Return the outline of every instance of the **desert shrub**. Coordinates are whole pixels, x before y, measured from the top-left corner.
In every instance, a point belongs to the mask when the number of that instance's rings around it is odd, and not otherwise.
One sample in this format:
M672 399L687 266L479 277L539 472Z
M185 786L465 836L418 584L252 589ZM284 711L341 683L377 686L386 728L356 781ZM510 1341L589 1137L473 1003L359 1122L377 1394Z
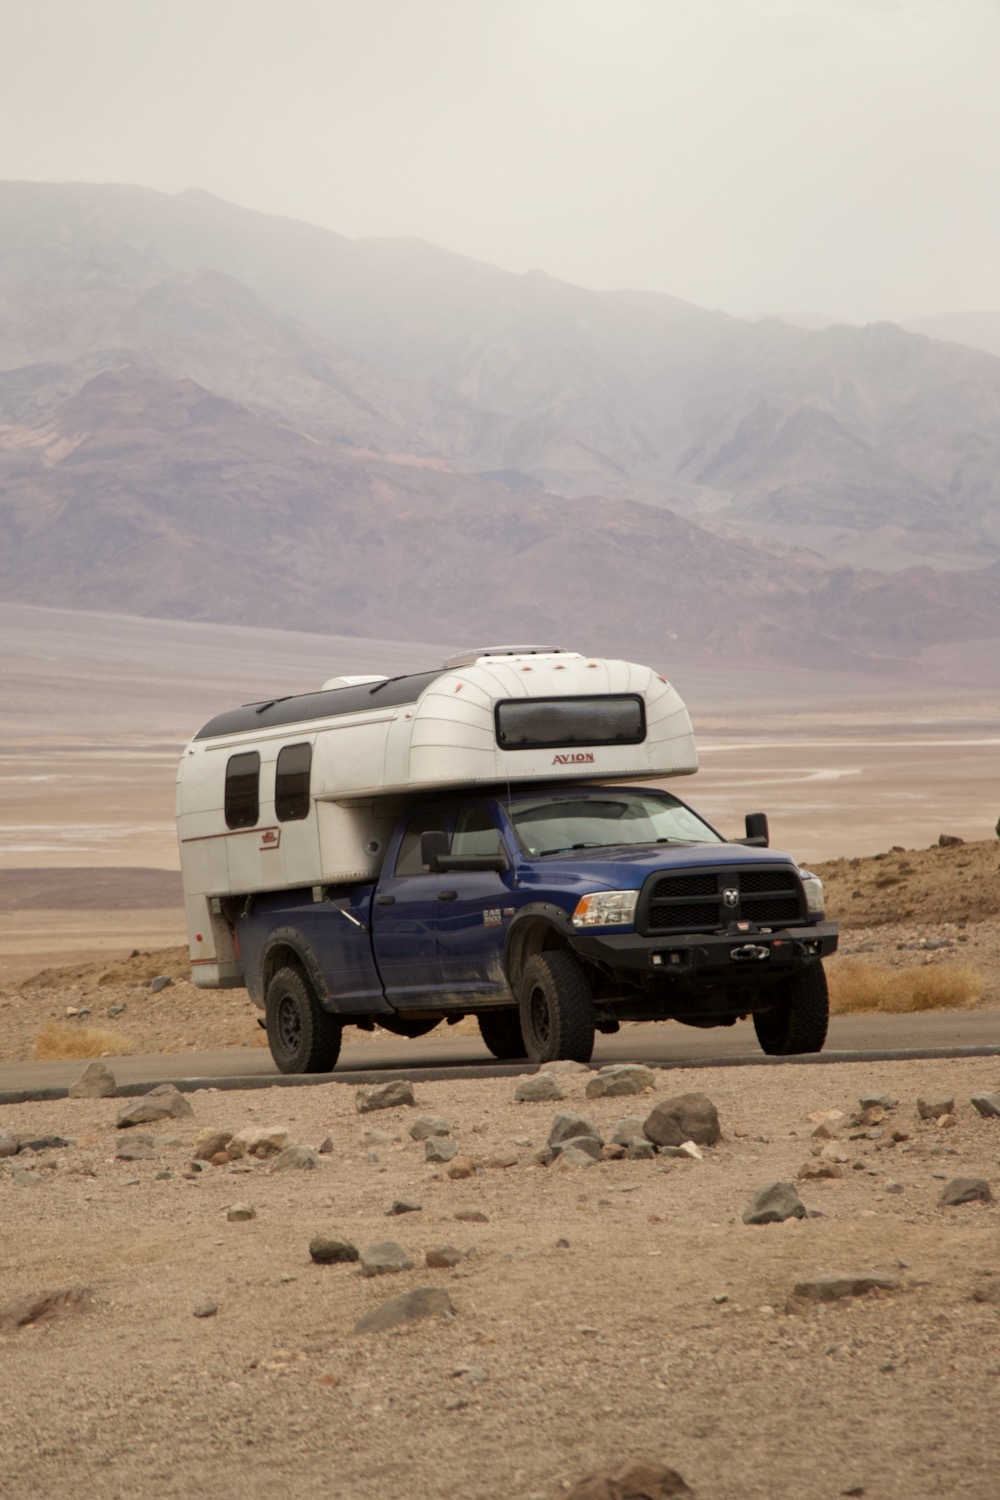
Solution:
M134 1049L120 1035L108 1029L55 1022L43 1027L36 1036L33 1045L34 1058L45 1060L96 1058L106 1054L121 1056L130 1054Z
M907 1013L936 1009L959 1009L975 1004L982 996L984 985L982 976L967 965L945 963L896 969L844 958L827 966L832 1014L843 1014L864 1012Z

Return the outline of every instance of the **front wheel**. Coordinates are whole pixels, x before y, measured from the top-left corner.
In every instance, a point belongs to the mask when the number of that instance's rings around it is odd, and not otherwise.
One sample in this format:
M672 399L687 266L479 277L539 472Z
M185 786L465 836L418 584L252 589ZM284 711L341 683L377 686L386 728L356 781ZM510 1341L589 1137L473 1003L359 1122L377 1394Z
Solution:
M528 1059L539 1064L564 1058L587 1064L590 1060L595 1040L596 1020L590 983L584 967L571 952L551 950L533 955L525 964L521 984L519 1014L521 1030Z
M494 1057L502 1061L523 1058L527 1055L518 1011L513 1008L480 1013L477 1018L480 1032L483 1042Z
M342 1029L340 1021L322 1008L311 985L302 972L296 968L284 967L275 974L268 987L265 999L266 1030L272 1056L279 1070L287 1074L331 1072L337 1061L341 1047Z
M790 977L783 985L777 1003L769 1010L752 1014L757 1037L763 1051L769 1055L785 1055L820 1052L825 1044L829 1018L829 998L825 971L820 963L814 963Z

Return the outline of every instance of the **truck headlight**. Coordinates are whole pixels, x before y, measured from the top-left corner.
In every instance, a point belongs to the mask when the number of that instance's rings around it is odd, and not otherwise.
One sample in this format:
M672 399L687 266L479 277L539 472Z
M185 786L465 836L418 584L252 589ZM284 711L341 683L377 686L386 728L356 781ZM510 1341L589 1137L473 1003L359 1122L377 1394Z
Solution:
M596 892L581 897L572 915L573 925L578 927L628 925L633 923L639 892L634 890Z
M822 916L825 909L823 883L816 875L804 868L800 868L799 873L802 880L806 898L807 909L810 915L817 916Z

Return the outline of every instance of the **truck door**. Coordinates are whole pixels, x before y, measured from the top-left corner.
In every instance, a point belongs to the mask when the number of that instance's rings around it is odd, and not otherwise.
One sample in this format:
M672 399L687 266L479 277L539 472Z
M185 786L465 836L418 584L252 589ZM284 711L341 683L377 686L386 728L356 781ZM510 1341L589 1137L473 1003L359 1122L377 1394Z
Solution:
M503 874L493 871L460 871L441 878L444 886L434 923L437 935L438 973L442 992L455 1000L499 999L507 990L503 964L505 932L510 922L512 897L509 885L512 869ZM451 855L493 855L506 852L500 831L487 807L476 805L458 808L451 843Z
M397 1009L426 1007L437 1000L440 990L440 974L438 958L437 920L447 899L440 893L455 888L455 877L427 872L421 862L420 835L433 829L451 830L455 812L445 805L418 809L411 817L402 834L391 868L387 859L378 884L372 908L372 930L375 955L387 999Z

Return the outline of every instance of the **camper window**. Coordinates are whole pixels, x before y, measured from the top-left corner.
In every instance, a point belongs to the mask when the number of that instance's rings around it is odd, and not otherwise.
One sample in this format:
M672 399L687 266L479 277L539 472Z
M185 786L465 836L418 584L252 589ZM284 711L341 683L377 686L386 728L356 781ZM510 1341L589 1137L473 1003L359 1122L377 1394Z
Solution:
M509 700L496 704L496 736L499 746L508 751L640 743L645 739L646 729L643 699L632 694L550 699Z
M226 770L224 811L227 828L234 829L252 827L257 823L259 816L259 786L260 754L255 751L234 755L228 761Z
M284 746L277 757L275 789L275 810L278 821L302 820L308 816L310 805L310 778L312 747L309 743Z

